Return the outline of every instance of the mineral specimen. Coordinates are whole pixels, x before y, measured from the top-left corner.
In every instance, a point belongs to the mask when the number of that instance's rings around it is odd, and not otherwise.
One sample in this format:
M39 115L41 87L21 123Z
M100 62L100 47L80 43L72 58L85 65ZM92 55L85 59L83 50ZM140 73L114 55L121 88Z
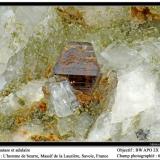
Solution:
M160 33L159 20L160 6L98 6L48 6L44 7L2 6L0 9L0 93L0 141L73 141L95 141L118 142L160 141L160 85L159 81L160 73ZM131 12L131 16L127 14Z
M78 101L77 101L76 97L73 92L69 82L67 81L60 81L62 82L57 82L53 84L50 84L50 100L54 107L56 115L60 117L69 116L67 115L73 114L73 113L79 105Z
M58 60L57 63L54 68L54 74L68 77L69 80L72 86L76 89L81 90L85 92L91 92L96 79L99 75L99 71L100 71L93 48L94 47L90 44L92 43L82 42L70 42L65 48L62 54Z
M156 105L155 92L156 94L156 87L157 77L153 74L149 65L143 62L145 60L141 57L145 54L141 51L142 50L138 51L136 49L132 49L128 47L124 47L117 45L118 46L114 46L110 45L103 53L102 51L102 56L105 58L108 63L106 63L107 66L114 69L118 72L118 79L117 90L115 95L115 99L114 103L112 107L112 123L122 122L123 121L127 118L137 115L138 113ZM122 48L123 48L123 54L122 52ZM120 57L119 59L119 55L121 55ZM121 112L121 114L118 113Z

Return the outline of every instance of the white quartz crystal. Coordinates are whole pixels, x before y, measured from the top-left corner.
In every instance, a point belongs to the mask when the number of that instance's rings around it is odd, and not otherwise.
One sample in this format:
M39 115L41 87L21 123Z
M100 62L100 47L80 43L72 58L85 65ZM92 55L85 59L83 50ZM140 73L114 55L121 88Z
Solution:
M130 70L138 65L142 62L142 58L139 56L137 56L138 54L139 53L135 50L128 47L127 45L123 44L110 44L101 54L101 56L104 58L105 62L103 65L106 67L107 67L120 72L121 71L126 70L124 71Z
M41 7L31 6L7 7L2 7L1 5L0 10L0 43L0 71L0 75L6 71L5 76L8 78L5 80L9 81L14 79L18 77L21 71L24 64L24 59L22 50L25 46L27 43L30 36L32 36L33 32L34 31L36 26L40 26L38 24L45 18L49 7Z
M7 82L5 79L6 78L2 75L0 75L0 92L2 90Z
M148 139L149 141L154 142L159 142L160 140L160 127L159 122L157 122L153 124L152 125L149 129L150 129L150 133Z
M91 126L93 122L93 117L91 116L86 112L84 112L79 115L75 116L75 115L73 116L63 117L58 120L58 130L61 136L68 135L66 134L71 134L75 135L75 137L79 140L83 140L81 139L85 140L86 137L88 132L89 131Z
M0 99L0 113L3 113L4 115L8 115L15 111L15 109L16 111L18 107L19 109L20 105L17 101L18 101L17 96L16 98L15 94L11 93L12 94L8 94L10 95L6 97Z
M75 119L74 121L73 117L69 117L71 116L67 117L63 117L58 120L58 124L57 127L60 134L62 136L72 133L74 129L75 123Z
M28 35L32 34L33 31L35 26L46 17L48 8L50 7L46 6L40 7L38 6L20 6L22 7L17 7L17 9L15 11L16 16L16 20L20 22L25 26L25 29Z
M130 127L133 127L132 124L133 119L131 118L127 118L129 119L125 119L122 123L122 135L124 135L129 132L127 131L132 128Z
M116 70L118 75L118 82L116 90L115 99L112 108L112 123L122 122L129 118L131 118L135 116L139 113L153 107L157 105L158 101L157 94L158 96L157 87L157 75L153 73L154 68L153 67L154 65L150 64L151 62L151 52L153 56L158 56L158 52L159 48L157 47L159 43L155 43L155 42L150 44L146 42L141 43L137 43L133 48L129 47L125 44L112 44L107 47L101 54L104 59L104 66L111 69ZM126 130L125 127L123 132Z
M15 18L14 20L15 15L13 11L10 7L0 7L0 34L1 32L0 37L0 64L3 64L3 70L2 67L0 73L3 73L7 63L9 59L13 54L12 50L9 46L10 41L11 37L12 30L14 30L15 26L13 24L15 20Z
M18 109L21 105L18 101L19 99L23 99L25 103L25 105L29 105L33 103L33 102L40 101L44 96L42 89L42 87L44 84L46 80L34 80L21 87L21 89L20 89L14 93L12 93L5 97L0 99L0 112L4 114L9 114Z
M138 142L138 140L136 134L134 130L130 130L132 131L128 131L125 135L122 135L119 141L122 142Z
M106 141L110 139L111 137L110 131L112 126L111 121L111 117L110 113L102 113L96 121L88 136L87 141Z
M72 89L72 88L69 82L67 81L60 81L62 82L58 82L51 84L50 85L50 89L51 97L50 95L51 102L53 105L55 110L55 114L56 112L57 116L62 117L68 116L72 114L73 114L73 113L79 105L79 103L76 98L76 97L73 92Z
M17 91L16 94L18 97L22 97L23 98L27 101L31 103L37 101L39 101L42 97L43 99L44 93L43 95L42 87L44 84L46 80L35 80L28 83L28 84L24 86L21 90Z
M87 113L82 113L76 122L74 130L75 130L75 133L77 137L85 137L87 133L90 128L91 125L93 121L93 118Z
M156 78L151 74L149 70L147 70L144 66L140 66L131 72L120 76L119 75L118 80L117 91L115 97L115 101L113 105L112 114L112 123L121 122L127 118L137 115L138 113L143 111L154 106L156 103L155 95L156 91Z
M102 113L97 120L90 133L89 132L88 140L94 141L105 141L110 139L113 141L140 141L137 137L136 132L140 129L148 132L147 138L145 140L151 139L154 140L153 135L158 136L159 129L156 126L160 119L158 114L160 104L159 101L160 94L159 89L159 83L158 72L155 70L159 64L158 57L159 59L159 43L155 41L152 43L146 42L141 43L137 43L134 47L129 47L125 44L112 44L105 49L101 54L103 58L102 63L103 61L104 68L112 69L116 71L118 80L116 91L110 107L111 113ZM117 128L118 124L122 124Z
M9 82L15 79L21 75L23 74L24 57L24 56L23 52L20 51L17 53L8 60L7 66L5 70L4 74L3 74L7 82Z

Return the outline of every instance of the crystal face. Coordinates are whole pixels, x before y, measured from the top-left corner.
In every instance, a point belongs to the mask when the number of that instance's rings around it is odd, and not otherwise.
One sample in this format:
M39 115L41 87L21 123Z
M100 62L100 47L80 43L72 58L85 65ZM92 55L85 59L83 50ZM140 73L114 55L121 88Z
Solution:
M79 105L78 101L77 101L76 97L73 92L69 82L67 81L61 81L63 82L58 82L54 84L51 85L50 88L51 97L50 97L54 107L56 115L60 117L63 117L73 114L73 113Z
M54 74L68 77L69 81L70 81L72 86L77 89L80 90L87 92L91 92L92 90L92 88L96 80L99 75L99 66L97 62L93 47L91 43L83 42L69 42L65 47L65 49L58 60L54 68Z
M131 117L139 113L152 107L156 105L155 92L156 94L156 77L155 80L149 70L147 70L145 66L141 66L129 73L118 77L119 79L119 81L117 85L117 92L115 96L115 103L114 103L112 111L113 111L112 118L112 122L120 122L124 120L125 120L125 118ZM119 112L121 112L121 115L119 115Z
M19 141L29 142L46 141L97 142L160 142L160 136L160 44L160 6L40 6L0 6L0 141L4 142Z

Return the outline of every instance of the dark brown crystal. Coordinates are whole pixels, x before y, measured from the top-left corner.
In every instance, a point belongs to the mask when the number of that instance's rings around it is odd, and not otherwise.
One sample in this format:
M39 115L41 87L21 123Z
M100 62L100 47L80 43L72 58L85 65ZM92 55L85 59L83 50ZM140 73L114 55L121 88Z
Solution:
M96 80L99 75L99 71L100 71L95 54L92 44L87 42L69 42L66 46L64 50L60 56L54 68L54 74L67 77L73 87L76 89L88 92L88 91L92 91L93 86L96 81Z

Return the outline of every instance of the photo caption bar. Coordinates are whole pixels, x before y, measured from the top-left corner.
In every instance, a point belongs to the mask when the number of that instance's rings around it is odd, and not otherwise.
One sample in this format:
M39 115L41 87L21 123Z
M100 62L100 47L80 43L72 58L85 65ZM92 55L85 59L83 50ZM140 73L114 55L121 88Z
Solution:
M34 160L85 160L91 160L93 159L98 160L102 160L123 159L133 159L131 160L138 159L160 159L160 147L123 147L125 146L111 147L104 146L102 147L98 146L90 147L82 147L78 146L74 147L73 146L63 147L51 147L47 146L43 147L39 146L32 146L30 147L0 147L0 159L21 160L27 159Z

